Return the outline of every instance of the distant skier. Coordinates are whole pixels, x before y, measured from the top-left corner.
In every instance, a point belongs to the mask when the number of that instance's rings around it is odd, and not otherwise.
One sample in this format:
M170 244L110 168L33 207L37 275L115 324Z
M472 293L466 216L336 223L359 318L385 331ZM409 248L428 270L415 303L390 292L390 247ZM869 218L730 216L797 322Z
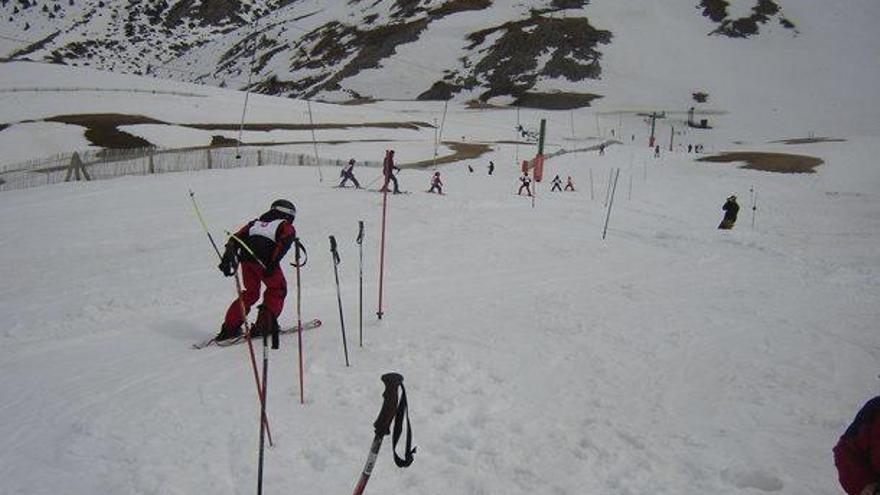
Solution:
M236 268L240 266L244 288L241 294L241 302L238 298L229 305L220 331L215 338L218 342L240 336L245 318L250 309L260 298L261 284L265 285L266 289L263 294L263 303L259 308L257 320L252 330L252 337L259 336L277 329L277 320L282 312L287 291L286 279L280 265L281 261L296 239L296 233L293 223L296 213L294 204L288 200L280 199L273 202L269 210L256 219L249 222L235 233L226 243L225 250L218 268L227 276L235 276ZM242 247L238 240L248 246L249 250ZM243 302L245 315L241 306Z
M654 149L654 158L659 158L660 156L660 146L658 145L656 145Z
M558 174L553 178L551 185L552 183L551 192L562 192L562 183L561 179Z
M492 161L489 162L488 171L488 175L492 176L495 168L494 162Z
M469 173L473 173L474 171L473 167L469 164L467 166Z
M527 191L527 195L531 197L532 193L530 189L531 179L528 174L528 171L524 171L520 178L521 184L518 191L517 195L522 195L523 188Z
M394 164L394 150L387 150L383 163L383 172L385 179L384 184L380 190L380 192L387 192L388 190L389 181L393 183L394 186L393 193L398 195L400 192L397 179L394 173L395 170L400 171L401 169Z
M718 229L728 230L732 229L736 220L739 209L739 205L737 204L735 195L731 195L726 201L722 207L722 209L725 213L722 222L719 224Z
M565 191L570 191L574 193L575 189L571 176L569 176L568 175L566 184L564 188Z
M605 143L600 143L599 148L599 154L600 156L604 156L605 152Z
M840 438L833 450L835 463L838 473L839 482L846 493L850 495L875 495L880 494L880 441L880 395L868 401L859 411L851 424Z
M348 163L348 164L344 166L341 172L341 177L343 178L338 187L345 187L346 181L351 180L357 189L360 189L361 187L359 183L355 177L353 173L353 169L355 164L355 159L351 158Z
M440 173L438 170L432 177L431 182L431 187L428 192L432 193L436 191L439 194L443 194L442 189L443 184L441 180Z

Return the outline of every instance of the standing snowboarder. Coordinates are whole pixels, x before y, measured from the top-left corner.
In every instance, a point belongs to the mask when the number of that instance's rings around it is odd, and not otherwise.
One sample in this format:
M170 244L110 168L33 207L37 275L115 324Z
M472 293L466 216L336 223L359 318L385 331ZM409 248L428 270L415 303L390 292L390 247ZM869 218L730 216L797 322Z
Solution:
M346 181L351 180L357 189L360 189L361 187L359 183L355 177L353 173L353 168L355 164L355 159L351 158L348 163L348 164L344 166L341 172L342 181L340 183L338 187L345 187Z
M575 190L571 176L569 176L568 175L566 184L564 188L565 191L569 191L574 192Z
M737 204L735 195L730 195L722 207L722 209L725 213L722 222L719 224L718 229L728 230L732 229L736 220L739 209L739 205Z
M867 402L857 414L853 421L841 437L833 450L835 464L841 486L848 495L875 495L880 494L880 441L880 395Z
M217 342L240 336L245 318L250 309L260 298L261 284L266 286L256 322L252 330L252 337L268 334L277 328L277 319L282 312L287 291L286 279L280 265L281 261L296 239L296 233L293 223L296 213L294 204L288 200L280 199L273 202L269 210L256 219L249 222L230 237L225 247L225 252L218 267L225 276L234 276L239 265L241 269L244 288L239 298L229 305L220 331L216 337Z
M439 194L443 194L442 189L443 182L441 181L440 172L436 171L432 177L431 182L431 187L428 192L432 193L436 191Z
M394 186L393 193L398 195L400 192L397 179L393 172L402 170L394 164L394 150L387 150L383 163L383 172L385 179L384 185L380 190L380 192L387 192L388 190L389 181L393 183Z
M492 175L494 171L495 166L493 161L491 161L489 162L488 171L488 175Z
M527 191L527 195L531 197L532 195L530 188L531 179L528 174L528 171L524 171L520 178L521 184L518 191L517 195L522 195L523 188Z
M553 178L551 185L552 183L551 192L562 192L562 183L561 179L558 174Z

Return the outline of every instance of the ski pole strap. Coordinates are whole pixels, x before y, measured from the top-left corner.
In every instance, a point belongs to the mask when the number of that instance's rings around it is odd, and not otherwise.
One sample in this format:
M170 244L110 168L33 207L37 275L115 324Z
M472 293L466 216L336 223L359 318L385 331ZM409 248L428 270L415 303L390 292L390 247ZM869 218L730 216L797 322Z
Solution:
M300 268L306 265L308 258L307 252L304 246L301 242L298 237L293 239L295 250L295 262L289 264L292 266L298 268Z
M385 390L383 394L383 406L374 424L376 437L391 434L391 423L394 422L394 432L392 438L392 447L395 463L398 467L406 467L413 463L413 455L417 448L411 448L412 433L409 418L405 389L402 383L403 377L396 373L389 373L382 376L382 380L385 384ZM406 416L407 428L404 459L397 454L397 446L402 430L402 420ZM401 391L398 396L398 387Z
M330 244L330 248L333 258L335 266L341 262L337 249L337 243L334 235L329 235Z
M357 244L360 245L362 244L364 235L364 223L363 221L359 221L359 232L356 241Z

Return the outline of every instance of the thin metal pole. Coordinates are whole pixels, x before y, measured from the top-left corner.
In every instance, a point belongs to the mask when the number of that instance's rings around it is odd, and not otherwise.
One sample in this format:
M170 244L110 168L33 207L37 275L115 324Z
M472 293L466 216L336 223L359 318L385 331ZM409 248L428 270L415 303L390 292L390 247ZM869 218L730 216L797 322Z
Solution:
M613 199L615 194L617 182L619 175L620 169L618 168L614 177L614 182L609 203L607 209L605 225L603 231L603 236L602 234L603 241L606 237L607 229L613 204Z
M383 312L383 295L385 247L386 225L388 188L386 186L383 195L382 218L380 252L380 263L379 286L379 297L377 315L378 319L382 320Z
M317 145L316 140L316 134L314 124L312 111L310 101L306 99L309 117L311 132L316 163L318 167L319 175L319 182L322 182L323 180L322 170L319 158Z
M363 245L364 223L363 221L359 221L359 233L357 239L357 243L359 247L359 346L363 348Z
M252 55L249 66L248 81L246 89L245 101L244 102L241 119L238 139L236 145L236 159L240 159L240 147L242 139L244 122L246 111L248 104L250 90L252 81L253 69L257 47L257 30L258 18L255 16L251 35L253 36L253 48Z

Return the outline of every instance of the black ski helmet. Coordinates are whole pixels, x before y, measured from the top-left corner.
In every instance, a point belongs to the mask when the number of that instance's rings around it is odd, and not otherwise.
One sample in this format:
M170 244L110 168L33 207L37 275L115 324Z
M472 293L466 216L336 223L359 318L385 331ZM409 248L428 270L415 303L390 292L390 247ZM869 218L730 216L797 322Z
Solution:
M296 208L292 202L284 199L278 199L273 202L270 209L277 212L281 213L287 217L291 222L294 221L296 214Z

